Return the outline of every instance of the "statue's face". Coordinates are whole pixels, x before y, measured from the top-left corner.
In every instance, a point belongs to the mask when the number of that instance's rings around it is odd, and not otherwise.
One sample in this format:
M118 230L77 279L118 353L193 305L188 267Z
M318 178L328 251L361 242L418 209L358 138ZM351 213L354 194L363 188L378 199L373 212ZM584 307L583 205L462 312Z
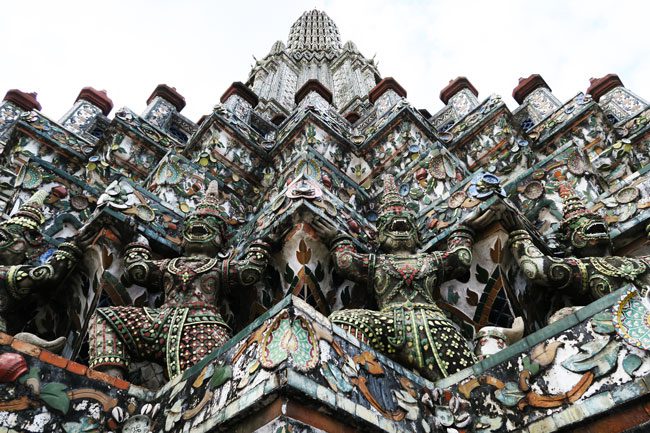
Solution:
M19 225L15 224L0 225L0 265L12 265L23 264L29 260L31 255L38 248L42 246L43 242L41 234L36 230L32 230L26 229Z
M204 254L210 256L215 256L221 250L222 244L222 240L220 228L220 221L216 217L209 215L192 215L186 218L182 234L183 236L183 247L186 253L192 254L197 253Z
M600 216L587 214L579 217L569 225L569 241L573 247L576 255L580 257L599 256L608 253L611 246L611 242L608 227L604 220Z
M382 217L379 226L379 243L382 250L389 253L399 251L408 251L414 253L419 243L419 238L416 226L410 213L402 212L401 213L389 214Z

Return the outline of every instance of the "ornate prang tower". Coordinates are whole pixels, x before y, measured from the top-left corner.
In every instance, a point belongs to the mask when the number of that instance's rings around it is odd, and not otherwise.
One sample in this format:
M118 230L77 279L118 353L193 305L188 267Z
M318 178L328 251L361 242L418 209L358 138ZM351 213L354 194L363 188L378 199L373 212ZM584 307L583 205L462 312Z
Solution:
M405 89L394 78L381 76L373 60L363 56L352 41L342 44L338 28L323 11L306 11L291 27L287 43L276 41L267 56L255 63L247 81L228 86L214 110L195 123L181 114L186 99L173 87L160 83L154 90L142 115L125 108L115 110L107 92L84 86L68 112L58 122L43 115L35 94L9 89L0 107L0 432L7 432L376 432L639 432L650 427L647 402L650 391L650 253L646 230L650 217L650 108L614 74L591 80L587 90L562 103L539 74L520 79L512 95L519 105L512 113L498 95L484 98L465 76L454 79L439 92L444 107L434 114L410 106Z

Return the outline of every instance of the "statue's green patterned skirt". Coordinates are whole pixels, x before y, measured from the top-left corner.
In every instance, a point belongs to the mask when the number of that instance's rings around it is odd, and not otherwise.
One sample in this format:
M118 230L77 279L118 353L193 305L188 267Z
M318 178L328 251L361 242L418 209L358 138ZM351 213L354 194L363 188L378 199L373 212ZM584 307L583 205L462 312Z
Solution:
M391 304L378 311L360 309L340 310L330 315L330 320L373 348L387 355L407 367L416 369L421 375L430 380L440 379L472 365L477 361L470 347L451 322L437 306L428 304L406 304Z

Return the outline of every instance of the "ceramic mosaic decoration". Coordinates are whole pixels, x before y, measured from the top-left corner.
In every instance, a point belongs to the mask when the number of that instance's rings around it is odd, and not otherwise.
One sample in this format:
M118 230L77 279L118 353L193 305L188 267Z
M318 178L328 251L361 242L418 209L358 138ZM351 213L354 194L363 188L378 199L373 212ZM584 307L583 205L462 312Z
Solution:
M247 79L229 86L212 111L195 122L182 114L187 101L174 87L158 84L141 114L125 107L115 110L107 92L84 86L68 112L57 121L47 116L34 94L9 89L0 108L0 433L29 432L256 432L261 433L318 432L642 432L650 429L647 401L650 390L650 107L614 74L590 80L588 88L563 103L539 74L520 79L512 95L518 107L511 111L500 95L482 96L465 76L454 79L439 92L443 107L434 114L412 106L396 78L382 77L375 61L364 56L353 42L343 42L337 26L323 11L305 11L291 27L287 41L278 41L254 64Z

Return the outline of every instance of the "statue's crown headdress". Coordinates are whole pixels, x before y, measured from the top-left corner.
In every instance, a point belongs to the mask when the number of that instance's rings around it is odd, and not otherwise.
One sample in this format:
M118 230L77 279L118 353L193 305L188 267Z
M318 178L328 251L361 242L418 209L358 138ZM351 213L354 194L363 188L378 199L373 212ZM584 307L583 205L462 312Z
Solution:
M379 225L383 225L389 217L400 215L405 217L412 218L413 216L412 212L407 208L404 198L399 193L395 181L394 176L390 174L385 174L383 177L384 192L380 200L379 213Z
M603 219L600 215L587 209L585 202L575 191L569 184L563 183L559 188L559 195L563 200L564 208L562 226L566 225L583 216L589 217L593 219Z
M384 189L380 204L380 213L383 214L387 212L401 212L406 210L404 198L398 192L395 181L394 176L386 173L383 177Z
M45 217L41 209L45 199L49 194L43 190L39 190L28 200L19 207L18 211L13 214L10 218L2 223L2 225L8 225L12 224L21 226L26 229L35 230L39 228L45 221Z
M222 219L220 208L219 195L218 181L212 180L209 185L202 200L195 208L192 212L191 215L199 216L212 215Z
M566 241L570 242L574 247L579 248L586 246L584 238L601 239L609 238L607 224L603 217L597 213L588 210L584 202L568 184L562 184L559 191L564 203L564 215L560 226L560 230Z
M227 224L223 210L220 205L218 181L212 180L209 185L201 202L199 202L192 212L188 216L200 217L211 216L217 218L222 235L227 236Z

